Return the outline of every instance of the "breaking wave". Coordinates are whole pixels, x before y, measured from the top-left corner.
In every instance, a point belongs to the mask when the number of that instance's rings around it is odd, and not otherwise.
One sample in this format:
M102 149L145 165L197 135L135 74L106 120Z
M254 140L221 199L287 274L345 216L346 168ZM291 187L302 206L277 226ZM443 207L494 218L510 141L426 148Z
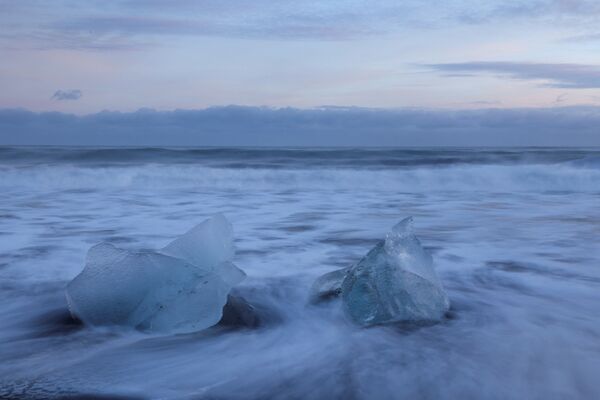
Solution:
M522 191L569 191L600 192L600 168L586 164L581 166L570 163L552 165L463 165L446 167L367 169L307 168L303 169L237 168L217 168L194 165L165 165L157 164L126 166L87 167L67 165L16 167L0 166L0 186L4 189L29 187L61 190L68 189L152 188L157 189L183 188L193 190L212 188L240 190L292 189L363 190L376 190L406 192L419 191L489 191L503 192Z

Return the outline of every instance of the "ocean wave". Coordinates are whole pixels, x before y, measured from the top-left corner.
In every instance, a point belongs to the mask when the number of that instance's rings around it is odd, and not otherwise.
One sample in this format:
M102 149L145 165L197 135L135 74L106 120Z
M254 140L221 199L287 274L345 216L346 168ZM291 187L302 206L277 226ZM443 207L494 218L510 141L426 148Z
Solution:
M600 156L592 155L591 156L587 156L567 163L571 165L577 167L596 169L600 169Z
M146 164L181 165L198 165L225 168L343 168L351 169L366 168L414 167L464 165L485 165L492 164L505 165L575 163L600 158L600 151L587 149L525 148L332 148L151 148L33 147L0 147L0 165L32 166L37 165L75 165L92 167L111 166L132 166Z
M302 190L368 190L410 192L449 191L486 191L497 192L530 191L542 192L553 191L600 192L600 169L566 163L551 165L461 165L457 166L377 169L295 168L216 168L194 165L170 165L156 164L129 166L88 167L68 165L55 165L20 167L0 167L0 187L6 190L36 188L63 190L68 189L196 189L200 190L214 188L248 191L297 189Z

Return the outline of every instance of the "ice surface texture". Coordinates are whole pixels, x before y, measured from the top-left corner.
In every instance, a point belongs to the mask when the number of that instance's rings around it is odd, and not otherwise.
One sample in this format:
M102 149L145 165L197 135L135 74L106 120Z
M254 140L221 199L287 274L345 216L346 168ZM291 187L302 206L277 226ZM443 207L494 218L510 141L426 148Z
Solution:
M344 268L342 269L333 271L320 276L314 283L311 289L310 298L312 303L317 303L323 300L338 297L341 293L342 282L351 268Z
M345 310L352 320L361 325L365 326L395 322L412 322L439 321L449 309L449 301L433 268L431 255L425 251L412 231L412 216L395 225L383 241L379 242L365 257L352 267L327 274L318 279L313 287L313 297L327 297L340 293Z
M217 215L206 220L158 251L131 251L120 249L108 243L102 243L92 247L88 252L85 269L67 285L66 296L71 313L85 323L92 325L123 325L153 332L187 333L204 329L216 324L221 318L231 288L245 278L245 273L230 262L234 254L232 226L223 215Z

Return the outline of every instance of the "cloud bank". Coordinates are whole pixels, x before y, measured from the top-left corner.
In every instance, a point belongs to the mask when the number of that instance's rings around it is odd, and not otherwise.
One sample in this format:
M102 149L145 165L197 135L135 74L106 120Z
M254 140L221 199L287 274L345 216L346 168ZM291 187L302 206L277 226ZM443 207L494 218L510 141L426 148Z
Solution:
M426 67L442 72L449 76L457 75L462 77L467 76L475 76L481 74L497 74L515 79L532 80L539 80L546 81L540 86L556 88L582 89L591 88L600 88L600 66L596 65L576 64L525 63L513 62L464 62L457 63L428 64Z
M398 109L394 110L334 107L309 109L227 106L195 110L158 111L145 109L130 113L104 112L82 116L53 112L39 113L10 109L0 110L0 144L9 145L116 145L139 146L600 146L600 107L573 107L504 109L455 110Z

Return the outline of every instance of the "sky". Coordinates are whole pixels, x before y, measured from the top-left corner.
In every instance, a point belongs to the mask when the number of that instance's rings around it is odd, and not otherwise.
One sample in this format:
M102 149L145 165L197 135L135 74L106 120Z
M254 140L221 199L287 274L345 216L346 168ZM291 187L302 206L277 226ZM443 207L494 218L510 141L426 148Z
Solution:
M372 134L364 127L355 143L415 144L414 131L429 137L432 145L441 141L431 130L408 124L411 116L425 114L432 120L445 120L447 129L460 130L461 117L477 121L481 131L502 116L504 130L518 136L505 142L557 143L579 145L600 145L600 134L593 125L581 125L597 121L600 105L600 0L370 0L323 1L259 0L116 0L112 1L88 0L0 0L0 143L43 142L115 142L106 133L68 135L84 126L90 131L106 131L105 123L107 114L121 119L122 142L136 142L130 132L148 125L150 116L168 121L195 113L194 125L182 127L183 120L176 122L180 143L200 144L219 141L197 125L215 127L214 112L229 113L227 117L242 120L239 114L252 113L262 122L253 124L254 129L279 131L270 138L251 131L246 123L223 122L222 127L239 133L226 142L241 143L252 137L271 142L302 142L290 125L300 129L297 121L281 118L318 118L315 124L302 123L302 132L313 129L315 144L330 142L344 144L345 136L340 133L330 141L339 126L322 125L338 119L364 118L358 126L373 123L377 132L386 129L386 134ZM537 133L523 141L508 121L523 117L522 130L546 130L556 125L576 135L549 133L547 139ZM471 143L497 143L493 133L486 133ZM531 126L542 114L557 124ZM317 139L321 131L330 131L328 139Z

